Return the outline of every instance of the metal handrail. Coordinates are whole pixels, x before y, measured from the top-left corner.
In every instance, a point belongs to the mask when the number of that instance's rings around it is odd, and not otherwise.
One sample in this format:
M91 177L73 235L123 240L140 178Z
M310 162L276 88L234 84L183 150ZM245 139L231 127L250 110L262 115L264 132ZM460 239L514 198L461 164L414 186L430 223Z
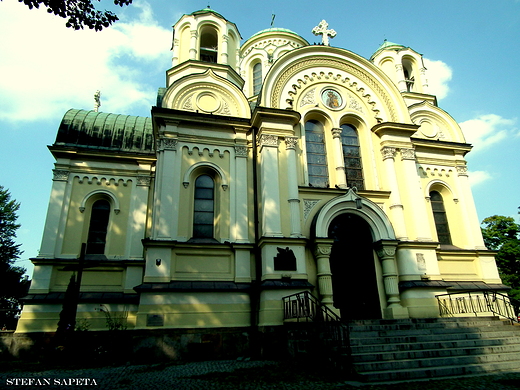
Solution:
M436 295L438 303L441 317L452 316L456 314L468 314L472 313L476 316L480 313L490 312L498 316L503 317L515 322L520 322L520 301L514 299L504 294L492 290L473 292L461 292Z
M297 322L304 318L306 322L310 321L341 322L341 318L307 291L302 292L290 295L283 298L284 312L284 320L291 319L297 319Z

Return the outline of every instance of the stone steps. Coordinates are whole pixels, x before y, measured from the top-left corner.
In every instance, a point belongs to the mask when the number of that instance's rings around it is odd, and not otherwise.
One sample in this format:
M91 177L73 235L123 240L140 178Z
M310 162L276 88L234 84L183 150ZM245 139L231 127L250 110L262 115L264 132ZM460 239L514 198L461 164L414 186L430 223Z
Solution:
M469 318L387 320L375 320L353 321L351 325L351 340L352 360L357 373L369 382L399 381L403 380L435 378L520 369L520 326L513 326L507 321L502 321L494 317L471 317Z

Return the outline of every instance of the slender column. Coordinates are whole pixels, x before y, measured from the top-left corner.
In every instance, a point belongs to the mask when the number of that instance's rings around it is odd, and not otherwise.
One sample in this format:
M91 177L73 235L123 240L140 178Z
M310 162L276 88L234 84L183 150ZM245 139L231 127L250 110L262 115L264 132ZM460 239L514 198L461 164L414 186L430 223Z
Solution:
M174 209L172 194L175 192L173 186L174 181L171 173L173 170L175 163L177 139L161 137L159 141L158 151L157 182L156 196L155 231L155 238L160 239L172 239L173 224L177 222L173 219Z
M404 170L404 177L405 179L402 184L406 187L406 194L408 195L409 203L413 204L414 216L414 226L417 241L432 241L432 233L428 224L423 222L428 220L428 216L424 196L417 171L415 154L415 150L412 148L400 148L402 162Z
M261 179L262 213L262 232L264 236L277 237L282 236L281 227L281 216L279 208L280 202L279 180L278 157L278 135L262 134L259 139L260 163Z
M394 147L386 147L386 146L381 149L386 170L386 175L388 182L390 192L390 203L391 201L390 209L392 216L392 222L398 239L407 239L406 230L404 220L404 212L397 180L395 169L395 161L394 161L396 150Z
M235 226L235 240L238 242L249 242L248 237L248 228L249 224L248 215L248 196L247 173L247 162L248 150L247 146L237 145L235 148L235 158L236 170L235 174L236 180L236 186L234 186L235 198L236 219Z
M179 39L175 39L173 40L172 57L172 67L173 67L179 64Z
M420 74L422 85L422 93L423 93L427 94L429 89L428 81L426 75L426 68L421 68L420 70Z
M395 65L397 77L397 85L400 92L407 92L407 87L404 73L403 68L403 64L399 63Z
M285 137L286 149L287 153L288 175L287 179L288 181L288 199L290 211L291 225L291 237L302 237L301 220L300 203L298 189L298 185L297 174L298 176L297 165L296 146L298 142L298 137Z
M338 188L347 188L347 184L343 151L341 140L341 136L342 130L341 128L333 128L332 131L334 150L335 148L334 155L335 159L336 181Z
M51 200L49 203L40 252L38 257L54 257L57 250L56 246L58 235L58 231L62 214L62 210L64 206L64 201L70 172L68 170L54 169L53 172L53 181L51 193Z
M198 48L197 45L198 38L198 34L196 30L191 30L190 33L191 33L190 38L190 51L189 49L190 55L190 59L195 60L197 59Z
M330 257L332 246L331 242L325 243L317 243L315 250L315 255L317 262L317 267L318 285L322 303L332 309L333 309L333 299L332 276L330 265Z
M228 63L228 42L229 38L227 35L223 35L222 38L221 58L221 60L222 64L227 65Z

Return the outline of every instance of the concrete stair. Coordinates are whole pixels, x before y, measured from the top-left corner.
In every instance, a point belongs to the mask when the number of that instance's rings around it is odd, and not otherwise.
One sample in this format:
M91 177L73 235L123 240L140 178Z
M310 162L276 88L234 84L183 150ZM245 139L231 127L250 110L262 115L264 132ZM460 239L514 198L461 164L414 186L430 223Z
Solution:
M356 371L365 382L385 382L415 380L456 376L483 374L501 371L520 370L520 327L494 317L464 317L457 318L386 320L358 320L350 322L350 334L353 364Z

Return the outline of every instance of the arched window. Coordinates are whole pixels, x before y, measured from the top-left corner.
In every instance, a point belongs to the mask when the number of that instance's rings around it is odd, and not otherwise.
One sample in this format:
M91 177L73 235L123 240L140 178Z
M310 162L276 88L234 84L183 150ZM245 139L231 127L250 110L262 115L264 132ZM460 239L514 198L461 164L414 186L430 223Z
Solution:
M452 243L448 223L447 217L444 205L443 199L440 193L436 191L430 191L430 200L432 207L433 214L438 238L440 244L449 245L453 244Z
M359 141L358 133L354 126L349 124L341 125L342 131L341 135L343 154L345 171L348 187L355 187L359 190L364 190L364 183L361 160Z
M415 79L414 79L412 63L409 61L403 61L403 71L406 84L407 92L411 92L415 89L414 88Z
M218 40L217 33L214 29L210 27L206 27L201 31L200 44L200 60L206 62L217 63L218 49Z
M106 199L101 199L94 202L92 206L88 235L86 251L87 254L104 254L110 213L110 204Z
M262 65L260 61L253 66L253 95L258 95L260 92L262 84Z
M309 186L317 187L329 187L329 182L328 171L326 153L324 128L322 123L316 120L308 120L305 124L306 148Z
M198 177L195 182L194 207L193 230L193 238L213 238L214 234L214 186L215 188L214 180L208 175L205 174Z

